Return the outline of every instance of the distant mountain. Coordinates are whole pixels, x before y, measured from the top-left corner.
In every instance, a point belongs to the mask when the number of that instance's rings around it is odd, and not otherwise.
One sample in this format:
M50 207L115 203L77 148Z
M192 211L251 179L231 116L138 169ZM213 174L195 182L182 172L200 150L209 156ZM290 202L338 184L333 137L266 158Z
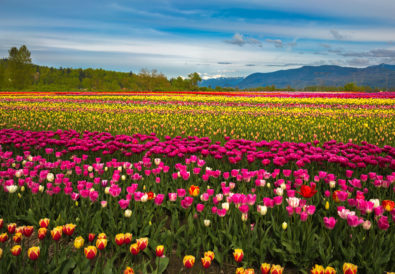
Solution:
M359 86L366 86L384 88L395 88L395 65L381 64L375 66L371 66L364 68L357 68L328 65L318 66L305 66L295 69L283 70L267 73L253 73L244 78L222 78L205 80L200 83L200 86L206 86L210 85L214 88L215 86L228 87L238 87L240 89L274 85L278 88L285 88L288 86L299 89L309 86L343 86L349 82L353 82Z
M199 83L199 86L204 87L209 87L214 88L218 86L223 87L237 87L239 84L244 78L242 77L231 77L227 78L225 77L221 77L219 78L215 78L204 80Z

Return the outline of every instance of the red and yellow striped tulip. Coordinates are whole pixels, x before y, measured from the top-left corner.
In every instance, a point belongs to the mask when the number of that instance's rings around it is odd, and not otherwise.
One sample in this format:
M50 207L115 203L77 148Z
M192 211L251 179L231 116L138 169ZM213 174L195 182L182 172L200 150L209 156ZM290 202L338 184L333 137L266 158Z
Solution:
M209 268L211 265L212 260L211 259L209 256L203 256L205 257L201 258L201 261L203 268Z
M53 240L58 241L59 241L62 236L63 227L62 226L58 226L54 228L51 231L51 235Z
M36 246L35 246L28 248L28 258L31 260L37 260L39 258L40 252L40 247Z
M134 243L130 245L130 253L133 255L137 255L140 251L140 250L137 243Z
M344 274L356 274L357 272L357 266L353 264L349 263L344 263L343 266L343 270Z
M10 234L13 234L15 232L16 228L16 223L11 223L7 225L7 229Z
M3 243L7 241L8 239L8 234L7 233L4 233L0 234L0 242Z
M324 267L322 265L318 265L316 264L311 270L311 274L324 274Z
M115 238L115 243L119 246L123 245L125 240L125 235L122 233L120 233L116 235Z
M42 240L46 237L47 232L47 228L44 227L40 227L38 230L38 237L41 241Z
M245 269L242 267L240 267L236 269L235 274L244 274L245 273Z
M245 269L244 272L244 274L255 274L255 270L252 268L248 268L250 269Z
M107 239L107 235L104 233L100 233L97 238L100 239Z
M164 253L164 246L162 245L158 245L155 250L157 258L158 257L162 257Z
M138 244L139 250L143 251L147 246L148 244L148 238L146 237L142 238L140 238L136 240L137 244Z
M96 256L97 252L97 248L94 246L88 246L84 248L84 253L87 259L92 259Z
M48 228L50 221L50 219L46 218L42 218L44 219L40 219L39 224L40 227L43 228Z
M266 263L262 263L260 267L261 273L262 274L269 274L270 272L270 268L271 270L270 264Z
M10 253L14 256L16 256L20 255L20 254L22 250L21 246L20 245L16 245L12 247L10 251L12 252Z
M186 255L185 257L184 255L183 262L184 267L188 268L192 268L194 265L195 261L195 257L191 255Z
M96 245L97 249L102 250L107 246L107 239L98 238L96 241Z
M333 267L327 266L324 271L324 274L336 274L336 271Z
M208 258L209 256L211 260L214 260L215 256L214 252L212 251L207 251L205 252L204 253L204 257L208 256Z
M74 224L67 224L63 226L63 233L69 236L73 236L72 235L74 232L76 225Z
M270 274L282 274L284 269L284 268L279 265L272 265L270 272Z
M20 243L22 239L22 233L18 232L14 234L13 237L13 241L16 243Z
M1 217L0 219L0 230L2 228L4 224L4 221Z
M129 244L132 240L132 234L130 233L125 233L124 236L124 244Z
M243 260L244 254L242 249L235 249L233 253L233 254L235 261L239 263L240 262Z
M32 226L25 226L23 229L23 235L27 237L30 237L32 234L34 230L34 227Z

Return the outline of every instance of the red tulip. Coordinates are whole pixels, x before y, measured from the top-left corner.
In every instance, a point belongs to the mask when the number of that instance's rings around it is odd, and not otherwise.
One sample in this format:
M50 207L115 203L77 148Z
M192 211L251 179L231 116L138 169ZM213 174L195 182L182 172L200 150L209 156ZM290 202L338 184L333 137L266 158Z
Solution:
M316 189L315 191L315 184L313 184L312 187L306 185L302 185L300 189L300 192L296 192L298 193L304 197L305 198L310 198L314 196L317 191Z

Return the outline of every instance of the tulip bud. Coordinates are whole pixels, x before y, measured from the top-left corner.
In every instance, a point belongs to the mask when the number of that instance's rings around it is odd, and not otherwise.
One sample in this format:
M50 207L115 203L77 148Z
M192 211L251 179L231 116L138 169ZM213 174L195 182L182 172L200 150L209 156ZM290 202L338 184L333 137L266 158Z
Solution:
M126 209L124 213L124 215L126 218L130 218L132 215L132 211L130 209Z
M93 233L89 233L88 236L88 240L89 242L93 242L96 235Z
M241 249L235 249L233 253L233 254L235 261L239 263L240 262L241 262L244 256L243 250Z
M3 249L1 247L0 249L0 260L2 257L3 253Z
M47 233L47 228L43 227L40 227L38 230L38 238L41 240L43 240L45 237Z
M204 221L204 225L207 227L209 227L211 223L212 222L208 219L205 219Z
M84 245L84 240L82 236L78 236L74 241L74 247L77 249L79 249L83 247Z
M267 211L267 206L263 205L265 206L260 206L260 210L259 211L261 215L266 215Z
M129 244L131 242L132 238L132 234L130 233L125 233L124 236L124 244Z
M16 223L12 223L7 225L7 229L10 234L13 234L15 232L16 228Z
M325 205L325 209L328 210L329 210L330 206L329 201L326 201Z
M16 233L15 233L13 237L13 241L18 244L19 243L21 242L22 238L22 233L18 232Z
M123 273L124 274L134 274L135 273L133 269L134 268L132 268L128 266L129 267L126 267Z
M48 218L43 218L45 219L40 219L39 224L40 227L44 228L48 228L50 221Z
M287 224L288 223L284 222L282 224L282 229L285 230L287 229Z
M158 257L162 257L164 253L164 247L163 245L159 245L157 246L155 252L156 250L156 256Z

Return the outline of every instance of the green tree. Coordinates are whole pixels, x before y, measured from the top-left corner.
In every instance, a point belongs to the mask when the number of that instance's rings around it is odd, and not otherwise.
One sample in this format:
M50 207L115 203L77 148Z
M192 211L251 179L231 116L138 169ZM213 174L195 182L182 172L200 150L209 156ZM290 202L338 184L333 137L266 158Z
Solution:
M198 88L198 83L202 80L200 76L197 72L195 72L188 75L188 76L190 80L190 89L193 90L197 90Z
M9 55L8 62L9 60L8 72L12 87L17 89L21 89L25 88L32 83L33 77L33 68L31 60L31 53L24 44L19 49L16 47L12 47L9 51Z

